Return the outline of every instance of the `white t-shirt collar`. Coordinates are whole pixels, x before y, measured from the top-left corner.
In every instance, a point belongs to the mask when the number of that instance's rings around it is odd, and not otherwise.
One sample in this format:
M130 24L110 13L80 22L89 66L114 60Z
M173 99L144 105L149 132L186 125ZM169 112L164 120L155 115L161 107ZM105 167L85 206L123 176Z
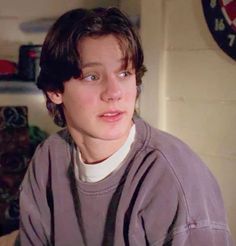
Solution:
M124 144L111 156L105 160L99 163L93 164L88 164L84 163L81 157L79 150L75 152L77 156L77 158L75 158L76 162L75 169L75 174L76 178L81 180L85 182L97 182L103 179L119 168L129 152L130 149L135 137L135 125L134 123L130 130L129 134Z

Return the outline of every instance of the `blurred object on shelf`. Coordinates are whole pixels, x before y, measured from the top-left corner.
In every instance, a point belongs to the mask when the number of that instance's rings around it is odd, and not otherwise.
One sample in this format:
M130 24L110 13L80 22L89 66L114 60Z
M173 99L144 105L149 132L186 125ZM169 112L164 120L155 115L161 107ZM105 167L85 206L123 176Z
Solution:
M0 60L0 77L1 81L3 79L12 79L16 78L17 74L17 66L15 62L7 60L1 59Z
M29 81L36 81L37 78L40 70L39 65L39 61L41 53L42 46L40 45L22 45L20 46L19 55L18 74L18 76L20 80Z
M54 18L41 18L29 21L24 22L20 24L20 29L24 32L28 33L32 33L47 32L53 24L57 18L56 17Z

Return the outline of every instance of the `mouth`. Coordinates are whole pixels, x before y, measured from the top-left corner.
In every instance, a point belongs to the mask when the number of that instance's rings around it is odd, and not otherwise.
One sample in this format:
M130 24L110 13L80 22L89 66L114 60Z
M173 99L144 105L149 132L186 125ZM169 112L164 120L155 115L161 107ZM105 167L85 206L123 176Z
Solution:
M125 112L119 111L110 111L102 113L99 117L104 120L110 122L114 122L119 120L123 117L124 113Z

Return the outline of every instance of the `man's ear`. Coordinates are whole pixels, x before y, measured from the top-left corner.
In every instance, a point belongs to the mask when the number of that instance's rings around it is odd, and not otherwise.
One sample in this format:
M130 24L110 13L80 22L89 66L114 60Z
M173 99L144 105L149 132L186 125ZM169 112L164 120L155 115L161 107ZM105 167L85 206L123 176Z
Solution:
M49 91L48 90L47 95L53 103L57 104L61 104L62 102L62 94L59 92L55 92Z

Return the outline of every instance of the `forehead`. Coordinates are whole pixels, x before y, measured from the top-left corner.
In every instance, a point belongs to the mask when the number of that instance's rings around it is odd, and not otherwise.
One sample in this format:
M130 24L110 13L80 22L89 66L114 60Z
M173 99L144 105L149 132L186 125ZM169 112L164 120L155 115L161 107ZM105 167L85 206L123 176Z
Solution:
M118 37L112 34L108 34L110 35L94 36L89 36L81 38L79 42L78 43L77 47L79 55L80 63L84 64L83 63L91 61L101 61L101 59L109 59L126 61L127 62L131 60L130 53L131 53L128 48L129 46L124 38Z

